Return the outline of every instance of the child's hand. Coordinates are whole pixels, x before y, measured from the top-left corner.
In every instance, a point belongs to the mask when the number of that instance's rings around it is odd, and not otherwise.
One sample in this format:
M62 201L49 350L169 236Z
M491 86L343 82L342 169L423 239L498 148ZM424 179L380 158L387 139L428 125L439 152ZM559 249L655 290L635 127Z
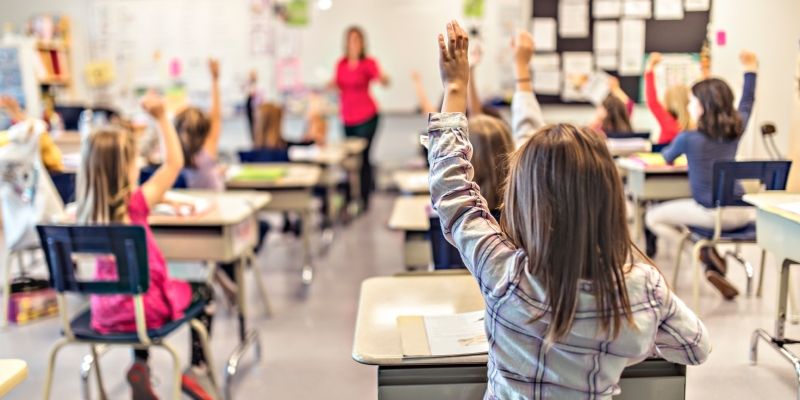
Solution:
M758 69L758 60L756 54L752 52L747 50L743 50L740 54L739 58L746 72L756 72Z
M15 98L10 96L5 95L0 97L0 108L5 110L8 114L11 119L17 122L21 121L25 119L25 114L22 110L19 104Z
M219 76L219 61L216 59L212 58L208 60L208 64L210 73L213 80L218 80Z
M417 83L421 82L421 76L418 70L412 70L411 75L412 81L416 82Z
M654 52L649 55L647 66L646 69L648 71L652 71L662 60L662 54L658 52Z
M163 98L154 91L150 91L141 99L140 103L143 109L150 115L155 119L161 119L165 114L165 108Z
M535 51L534 40L531 34L526 31L520 30L516 37L512 39L512 47L514 55L515 64L518 66L528 67Z
M466 33L455 20L447 24L447 37L448 41L446 44L444 36L441 33L438 38L440 53L440 69L441 79L444 87L448 90L452 89L464 91L466 88L469 80L468 37Z

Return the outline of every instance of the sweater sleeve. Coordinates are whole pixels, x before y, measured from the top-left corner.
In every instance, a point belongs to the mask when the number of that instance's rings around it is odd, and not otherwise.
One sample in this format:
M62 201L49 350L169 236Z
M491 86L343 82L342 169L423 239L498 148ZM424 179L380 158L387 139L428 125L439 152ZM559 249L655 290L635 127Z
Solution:
M675 118L663 107L658 98L655 82L654 72L650 71L645 74L645 93L647 105L659 124L662 133L670 129L670 127L676 123Z
M655 296L660 306L661 319L656 336L655 344L658 352L664 359L681 364L696 365L704 363L712 349L706 327L695 313L691 310L668 288L664 279L659 272L653 270L654 291Z
M517 148L534 134L536 130L545 125L541 108L534 94L531 92L518 91L513 95L511 109L512 125L514 140Z
M678 135L674 141L669 145L662 150L662 155L667 163L671 164L676 159L682 155L686 153L687 148L688 144L688 132L685 132Z
M738 108L744 129L746 128L750 118L754 104L755 91L756 85L756 73L752 72L748 72L744 74L743 89Z

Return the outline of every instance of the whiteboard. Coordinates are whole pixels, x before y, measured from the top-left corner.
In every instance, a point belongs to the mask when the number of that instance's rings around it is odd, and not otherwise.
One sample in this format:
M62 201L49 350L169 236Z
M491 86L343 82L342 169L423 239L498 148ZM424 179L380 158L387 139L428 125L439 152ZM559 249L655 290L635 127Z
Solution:
M132 93L135 86L164 87L170 83L169 71L172 60L178 60L182 68L181 80L185 82L192 103L206 104L209 80L205 60L210 56L220 58L222 65L221 85L224 105L230 109L244 100L243 86L249 70L256 68L260 76L259 86L267 99L280 100L281 83L298 80L303 86L320 87L333 77L335 64L343 52L343 36L348 25L359 25L366 31L369 50L392 80L390 88L373 87L373 91L383 111L413 111L418 105L410 77L412 69L420 71L429 96L435 102L442 94L438 76L436 35L443 31L446 21L455 18L462 20L463 0L332 0L329 10L318 9L316 0L309 0L310 22L306 27L285 27L271 12L273 0L93 0L90 58L110 60L115 66L117 79L112 93L135 103ZM479 20L465 20L467 26L480 26L485 57L476 77L482 95L497 94L503 86L513 85L510 67L509 38L514 29L527 27L531 5L529 0L485 0L485 15ZM293 59L292 64L286 67L285 59Z

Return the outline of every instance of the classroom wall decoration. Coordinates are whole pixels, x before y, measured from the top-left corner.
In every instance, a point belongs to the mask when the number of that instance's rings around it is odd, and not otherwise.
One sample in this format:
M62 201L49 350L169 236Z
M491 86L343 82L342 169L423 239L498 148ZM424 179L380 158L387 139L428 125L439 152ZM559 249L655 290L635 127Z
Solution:
M535 40L537 53L533 60L534 86L540 102L550 104L585 102L574 83L575 77L590 74L596 70L602 70L619 77L622 88L635 101L643 100L640 92L641 80L645 65L645 55L650 52L683 53L699 53L706 39L711 7L709 0L533 0L531 27Z

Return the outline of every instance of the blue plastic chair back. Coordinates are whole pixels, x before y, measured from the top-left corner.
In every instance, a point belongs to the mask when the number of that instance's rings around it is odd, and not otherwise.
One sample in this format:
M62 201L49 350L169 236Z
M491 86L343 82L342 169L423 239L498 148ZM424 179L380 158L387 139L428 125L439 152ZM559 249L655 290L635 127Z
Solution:
M649 140L651 135L650 136L650 132L607 132L605 136L609 139L630 139L635 138Z
M289 158L288 149L284 148L265 148L256 150L240 151L238 152L239 158L241 163L267 163L290 162Z
M37 229L50 273L51 284L57 292L74 292L86 294L121 294L136 295L145 293L149 287L149 273L145 231L142 226L122 225L83 226L69 225L38 225ZM79 281L75 275L75 262L72 256L76 253L103 255L112 254L115 258L118 281Z
M751 205L742 200L738 182L742 180L758 180L766 190L785 190L789 172L792 162L787 160L780 161L716 161L713 166L713 186L712 201L717 207L738 206L747 206Z
M431 242L433 261L435 270L450 269L458 269L465 268L465 265L458 250L446 240L441 227L439 216L432 216L428 219L430 224L429 233ZM492 214L498 222L501 214L497 211L492 211Z
M158 167L159 166L147 166L140 169L139 181L139 185L143 184L154 174ZM187 189L188 185L184 170L183 169L176 179L173 185L173 189Z
M75 197L76 173L51 173L51 178L56 189L64 204L67 204L75 201Z
M651 152L654 153L661 153L664 148L665 148L670 145L668 144L661 144L653 143L651 146Z

